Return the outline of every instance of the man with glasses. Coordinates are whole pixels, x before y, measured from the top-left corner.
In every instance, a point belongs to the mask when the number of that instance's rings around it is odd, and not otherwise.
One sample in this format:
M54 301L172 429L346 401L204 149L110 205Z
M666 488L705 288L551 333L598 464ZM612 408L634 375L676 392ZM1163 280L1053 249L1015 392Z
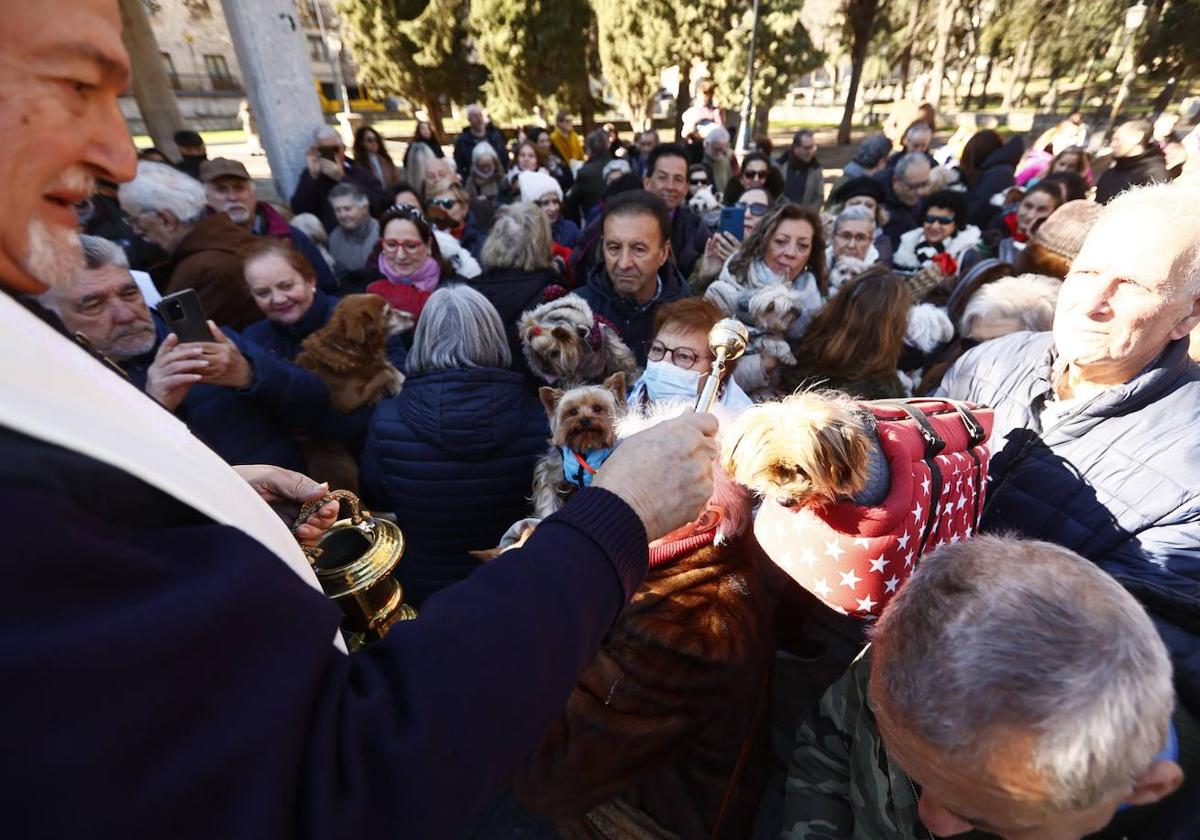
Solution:
M813 131L803 128L794 134L792 145L780 160L785 180L785 194L788 200L814 210L819 210L824 201L824 184L822 167L816 157L817 148Z
M337 227L337 217L328 199L330 191L341 182L355 183L368 195L372 209L378 207L382 194L382 185L368 169L356 165L346 157L344 143L336 130L329 126L322 126L314 132L314 142L306 151L307 166L301 175L290 201L291 210L296 214L311 213L320 219L326 231L331 233Z
M907 153L898 160L894 169L881 172L876 177L884 190L884 205L890 217L883 229L894 249L898 246L900 238L903 234L920 226L918 208L922 197L928 191L931 169L928 159L921 153Z

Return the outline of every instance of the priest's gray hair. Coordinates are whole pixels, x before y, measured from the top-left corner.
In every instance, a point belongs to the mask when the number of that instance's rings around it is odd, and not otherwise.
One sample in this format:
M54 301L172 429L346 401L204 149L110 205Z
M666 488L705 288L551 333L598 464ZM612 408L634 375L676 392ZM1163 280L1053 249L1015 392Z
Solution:
M497 310L485 296L468 286L456 284L439 288L426 302L416 328L412 348L406 359L406 371L410 377L434 371L470 368L492 368L509 369L512 359L503 324Z
M119 197L122 208L132 216L145 212L169 212L181 223L188 225L197 223L205 217L207 210L207 200L204 188L199 181L169 165L145 160L138 162L136 175L133 180L120 186Z
M986 536L943 546L926 556L887 608L873 632L872 692L886 704L890 719L950 757L977 763L1001 740L1025 731L1035 736L1031 766L1045 784L1051 805L1063 811L1080 811L1126 792L1164 746L1174 702L1170 658L1148 615L1130 593L1097 566L1065 548L1042 542Z
M129 265L127 257L123 249L115 243L101 237L89 235L80 235L85 270L92 270L112 266L128 269Z

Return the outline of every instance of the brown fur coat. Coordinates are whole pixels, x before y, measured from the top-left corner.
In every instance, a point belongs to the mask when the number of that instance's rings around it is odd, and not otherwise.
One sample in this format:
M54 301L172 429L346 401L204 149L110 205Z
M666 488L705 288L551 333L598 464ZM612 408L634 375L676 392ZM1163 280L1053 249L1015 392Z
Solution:
M554 818L562 837L710 838L738 756L754 725L753 747L765 749L763 714L755 710L775 653L771 617L774 599L766 582L769 562L749 533L723 548L708 545L651 570L570 696L565 713L514 780L514 793L528 809ZM753 757L724 819L720 837L748 837L762 782Z

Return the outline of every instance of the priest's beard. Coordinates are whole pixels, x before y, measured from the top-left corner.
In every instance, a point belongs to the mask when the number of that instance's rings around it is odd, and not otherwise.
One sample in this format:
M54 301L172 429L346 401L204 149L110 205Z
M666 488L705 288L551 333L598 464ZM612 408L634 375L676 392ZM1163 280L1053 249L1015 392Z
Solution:
M60 287L66 284L84 265L81 245L77 231L61 227L50 227L37 219L29 224L29 250L23 266L27 273L48 287Z

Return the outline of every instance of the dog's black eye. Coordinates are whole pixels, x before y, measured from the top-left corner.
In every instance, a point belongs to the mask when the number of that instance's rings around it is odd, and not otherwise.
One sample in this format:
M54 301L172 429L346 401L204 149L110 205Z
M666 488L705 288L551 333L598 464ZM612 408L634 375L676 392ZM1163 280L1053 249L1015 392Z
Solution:
M572 417L577 416L579 412L577 408L573 408L568 411L568 416Z
M580 326L576 326L576 331L580 339L586 339L590 330L584 327Z

